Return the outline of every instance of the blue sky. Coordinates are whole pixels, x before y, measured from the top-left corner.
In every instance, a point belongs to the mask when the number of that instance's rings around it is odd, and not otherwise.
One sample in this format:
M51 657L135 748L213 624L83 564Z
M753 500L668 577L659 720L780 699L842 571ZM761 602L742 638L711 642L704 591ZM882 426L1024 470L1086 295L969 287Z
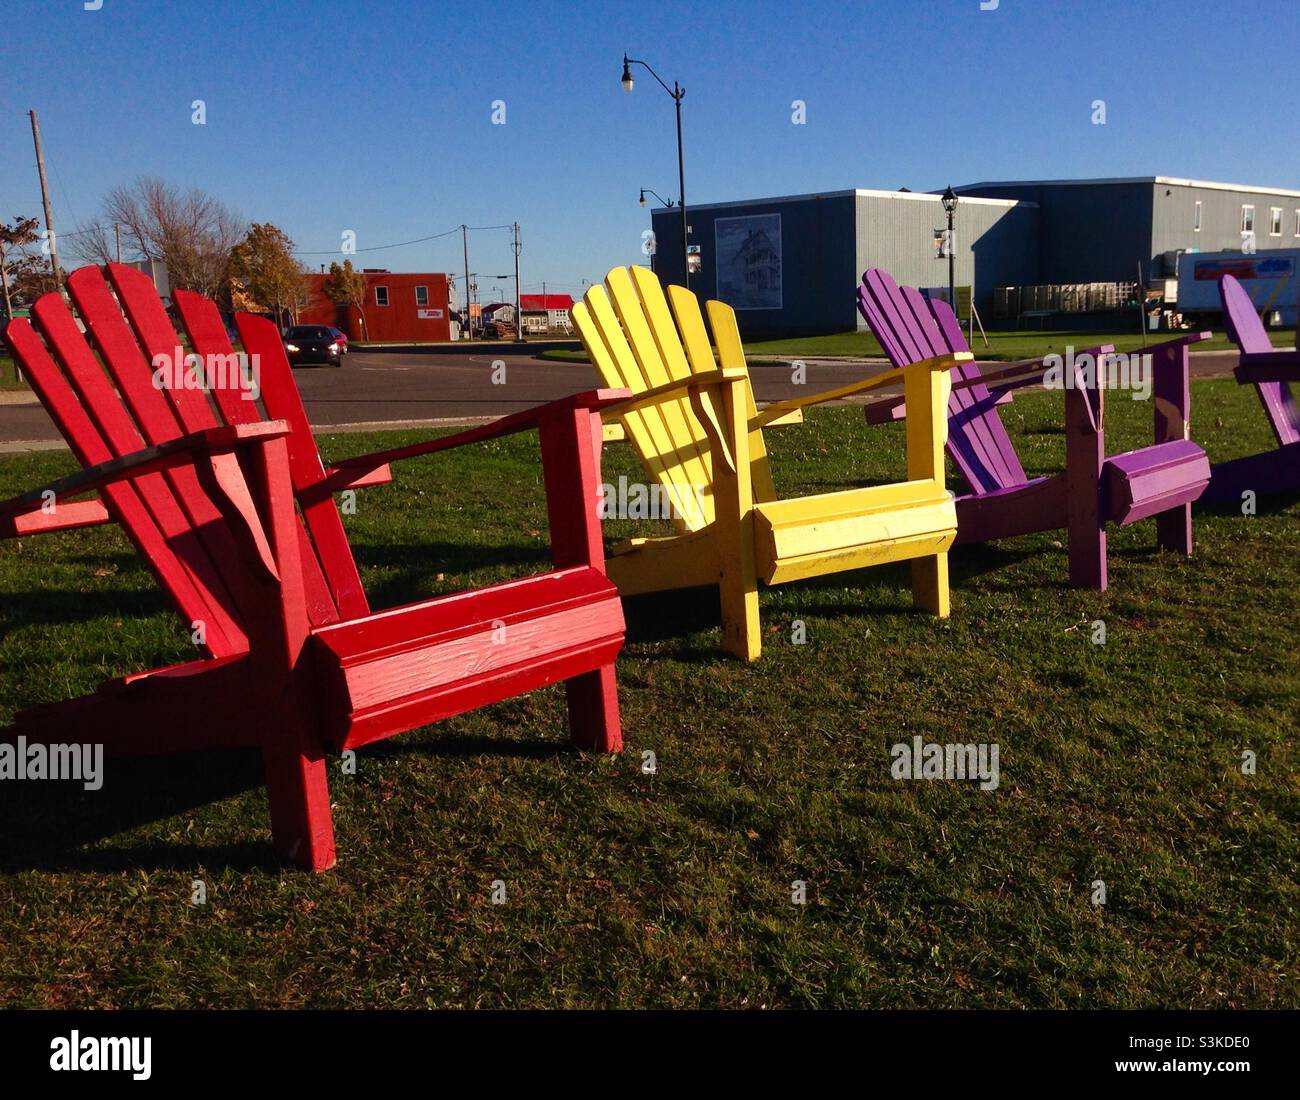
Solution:
M618 84L624 50L683 84L688 201L707 202L858 187L930 189L982 179L1165 175L1300 188L1300 68L1286 60L1300 38L1300 5L1290 0L999 0L996 11L980 11L980 0L843 3L494 3L190 0L103 0L100 11L84 11L81 0L7 0L0 54L0 218L40 212L26 110L39 111L58 229L93 217L106 190L146 173L209 190L251 220L275 222L305 251L337 250L344 229L355 230L362 249L469 226L521 222L523 283L572 290L617 263L635 261L650 212L635 203L643 185L674 199L677 190L673 102L641 69L632 95ZM366 265L409 271L462 269L458 233L440 241L360 254ZM513 270L505 231L471 234L471 268L488 275ZM1094 99L1106 100L1106 126L1089 122ZM205 100L207 125L192 125L190 103ZM807 125L790 123L794 99L806 101ZM493 100L506 104L506 125L491 124Z

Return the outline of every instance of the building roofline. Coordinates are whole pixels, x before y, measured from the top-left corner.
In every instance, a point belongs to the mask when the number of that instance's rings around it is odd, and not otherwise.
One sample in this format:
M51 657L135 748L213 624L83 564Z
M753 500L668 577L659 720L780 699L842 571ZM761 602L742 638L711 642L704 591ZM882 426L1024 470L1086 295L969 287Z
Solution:
M1018 180L984 181L953 188L958 194L971 190L994 187L1018 187L1039 186L1043 187L1130 184L1168 185L1294 197L1300 197L1300 190L1162 176L1141 176L1137 177L1119 177L1047 180Z
M853 189L784 196L776 196L727 202L690 204L687 211L724 209L760 205L773 205L821 199L869 197L936 202L940 199L939 193L866 189ZM971 196L963 201L1008 208L1015 207L1035 208L1038 204L1025 200L1015 200L975 197ZM676 207L655 207L651 216L675 216Z

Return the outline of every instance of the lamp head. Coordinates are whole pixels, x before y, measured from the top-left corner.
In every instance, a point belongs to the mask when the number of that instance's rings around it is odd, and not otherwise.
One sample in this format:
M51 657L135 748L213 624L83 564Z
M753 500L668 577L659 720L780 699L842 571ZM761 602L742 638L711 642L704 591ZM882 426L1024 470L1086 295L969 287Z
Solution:
M634 81L630 71L629 59L625 53L623 60L623 69L621 79L622 86L624 90L630 93L633 89L634 85Z
M639 205L644 207L646 204L645 192L643 188L640 192Z
M942 196L941 200L944 210L948 213L952 213L955 209L958 200L950 185L948 186Z

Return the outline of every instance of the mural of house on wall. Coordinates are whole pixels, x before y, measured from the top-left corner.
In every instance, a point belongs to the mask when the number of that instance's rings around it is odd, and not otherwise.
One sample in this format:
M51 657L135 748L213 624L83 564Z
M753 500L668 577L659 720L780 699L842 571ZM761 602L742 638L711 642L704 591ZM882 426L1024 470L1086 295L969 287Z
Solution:
M714 224L717 265L717 296L738 310L782 309L781 215L772 213L717 219Z

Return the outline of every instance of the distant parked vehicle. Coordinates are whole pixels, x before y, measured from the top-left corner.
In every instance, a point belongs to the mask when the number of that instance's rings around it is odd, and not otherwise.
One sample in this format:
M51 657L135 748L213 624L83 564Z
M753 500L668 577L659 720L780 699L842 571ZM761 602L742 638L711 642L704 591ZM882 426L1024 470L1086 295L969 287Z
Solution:
M1223 316L1219 288L1219 277L1230 274L1238 281L1266 325L1294 326L1297 321L1297 297L1300 292L1300 249L1266 249L1253 253L1227 251L1208 253L1183 253L1178 258L1177 309L1191 325L1221 325Z
M321 325L299 325L287 329L284 338L284 347L291 366L314 363L341 366L341 346L335 338L331 328Z
M350 349L348 336L340 330L331 326L328 331L333 335L335 340L340 346L340 350L341 354L348 354Z

